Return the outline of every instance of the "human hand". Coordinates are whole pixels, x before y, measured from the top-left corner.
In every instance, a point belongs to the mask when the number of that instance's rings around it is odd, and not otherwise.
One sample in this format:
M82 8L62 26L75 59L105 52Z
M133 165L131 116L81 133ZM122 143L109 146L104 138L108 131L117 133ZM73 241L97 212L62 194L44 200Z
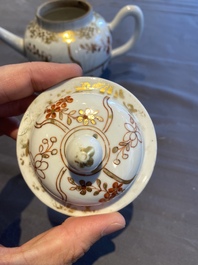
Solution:
M82 72L81 68L75 64L61 64L53 63L35 62L28 63L9 65L0 67L0 131L0 135L5 134L15 139L16 139L19 122L12 116L17 116L25 112L25 111L29 105L34 99L36 97L35 92L41 92L60 82L73 77L80 76Z
M118 213L111 213L111 214L91 216L87 217L72 217L67 219L62 224L47 231L41 234L19 247L13 248L6 248L0 245L0 264L21 265L66 265L71 264L81 257L90 247L93 244L103 236L121 229L125 226L125 219ZM79 66L75 65L68 65L49 63L34 62L36 63L27 63L15 65L4 66L0 68L0 135L5 134L16 140L18 125L18 121L13 116L21 115L36 96L33 92L41 92L50 87L66 79L81 75L81 70Z
M36 237L19 247L13 248L8 248L0 247L0 265L36 265L68 265L73 263L85 254L92 245L103 236L104 236L121 229L125 226L124 218L118 213L110 213L112 214L90 216L88 217L69 217L64 223L45 232Z

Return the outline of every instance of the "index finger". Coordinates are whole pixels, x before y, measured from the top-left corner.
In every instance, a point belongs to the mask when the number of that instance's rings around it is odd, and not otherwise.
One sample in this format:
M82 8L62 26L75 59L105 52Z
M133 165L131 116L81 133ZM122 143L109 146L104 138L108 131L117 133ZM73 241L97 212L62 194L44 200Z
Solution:
M0 104L1 104L20 99L25 98L31 95L35 92L41 92L58 83L65 80L74 77L79 76L83 73L79 65L73 64L61 64L57 63L37 62L30 62L26 63L17 64L2 66L0 69Z

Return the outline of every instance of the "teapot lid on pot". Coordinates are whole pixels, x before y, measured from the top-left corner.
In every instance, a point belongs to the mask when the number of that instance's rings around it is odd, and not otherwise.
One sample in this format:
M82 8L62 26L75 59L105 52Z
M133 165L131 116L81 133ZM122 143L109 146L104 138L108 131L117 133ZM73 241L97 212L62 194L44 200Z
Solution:
M17 152L19 164L22 174L28 185L40 200L52 208L68 215L86 215L111 212L119 210L134 200L146 185L152 173L156 157L156 140L155 131L151 119L143 106L129 91L117 84L104 79L91 77L78 77L65 82L39 95L30 106L23 117L19 130L17 142Z

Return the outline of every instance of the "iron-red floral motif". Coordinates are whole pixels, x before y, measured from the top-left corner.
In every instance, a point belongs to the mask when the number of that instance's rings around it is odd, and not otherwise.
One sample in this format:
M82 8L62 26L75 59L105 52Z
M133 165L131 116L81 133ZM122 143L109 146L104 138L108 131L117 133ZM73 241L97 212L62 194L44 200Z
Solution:
M85 195L88 193L92 193L93 191L93 196L98 196L102 191L104 194L103 198L99 199L99 202L105 202L109 201L115 197L120 194L124 191L122 183L114 182L110 188L106 182L102 183L100 179L97 179L95 185L90 181L85 182L87 181L81 180L80 179L79 184L76 183L73 178L69 177L68 176L68 180L71 185L72 183L72 187L70 187L70 190L73 191L78 191L81 195Z
M124 191L123 186L123 184L116 182L114 182L111 188L109 188L105 187L106 193L104 194L104 198L100 199L99 202L104 202L108 201L112 199Z
M122 162L121 161L119 158L120 154L122 157L122 159L128 159L129 155L130 154L128 154L131 148L135 148L138 144L138 143L142 143L142 139L141 134L139 128L137 124L132 117L131 115L130 118L130 123L125 123L125 125L124 125L127 132L125 134L121 142L119 142L119 145L114 147L112 150L113 153L117 153L116 159L114 160L114 164L118 165Z
M59 99L56 103L49 106L45 111L46 115L46 119L55 119L57 116L58 114L59 119L63 120L63 114L68 110L67 105L68 103L72 103L73 102L73 98L70 96L66 96L66 97Z
M65 109L67 107L67 103L72 103L73 102L73 98L71 96L67 96L63 98L62 98L59 100L58 101L56 104L58 107L59 105L61 109Z
M45 112L46 114L46 119L51 119L49 118L55 119L57 117L57 113L58 115L60 111L60 107L58 106L55 105L57 104L54 104L52 105L48 108L47 108Z
M58 100L57 102L50 105L45 109L44 114L45 112L45 117L47 120L52 119L57 119L63 120L64 116L64 114L67 118L66 123L68 124L66 125L71 125L72 121L72 120L76 120L79 123L81 123L86 126L90 124L95 125L96 125L97 121L103 122L104 121L103 117L102 117L98 115L99 111L98 110L94 110L90 108L86 108L85 110L79 109L81 110L69 110L68 104L73 102L73 98L71 96L67 96ZM78 115L76 114L78 111Z

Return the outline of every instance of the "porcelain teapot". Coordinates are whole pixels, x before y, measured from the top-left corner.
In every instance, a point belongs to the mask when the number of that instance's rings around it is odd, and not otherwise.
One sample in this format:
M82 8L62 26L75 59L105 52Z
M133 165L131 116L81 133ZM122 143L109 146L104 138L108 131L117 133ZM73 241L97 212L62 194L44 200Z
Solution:
M73 62L79 64L82 68L85 75L99 76L107 66L109 61L114 58L125 53L131 49L140 37L143 29L144 20L142 12L140 8L134 5L128 5L122 8L111 22L107 23L101 15L93 11L92 7L88 2L81 0L64 0L60 1L53 1L47 2L38 7L35 19L28 24L25 32L24 39L17 36L0 27L0 39L28 58L31 61L41 61L65 63ZM128 41L115 49L112 48L112 36L111 34L123 19L128 16L133 17L135 21L134 30Z

